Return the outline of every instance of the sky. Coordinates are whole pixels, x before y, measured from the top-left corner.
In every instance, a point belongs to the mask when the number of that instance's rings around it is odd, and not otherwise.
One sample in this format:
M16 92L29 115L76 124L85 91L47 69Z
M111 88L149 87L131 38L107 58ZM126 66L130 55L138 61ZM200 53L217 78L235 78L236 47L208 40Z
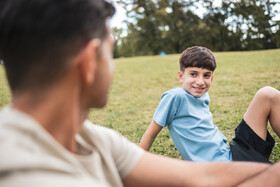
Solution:
M125 27L125 24L121 22L126 19L126 14L124 9L116 3L115 2L115 1L112 2L114 3L116 10L116 12L112 18L110 22L111 26L114 27L119 27L117 28L121 27L121 28Z
M126 24L121 22L126 19L126 14L124 9L116 3L116 0L112 0L116 8L116 12L112 19L111 19L110 23L111 27L124 28L126 28ZM201 18L203 14L206 10L202 8L199 8L196 12ZM214 0L214 6L220 6L222 1L223 0ZM274 1L279 2L279 4L275 6L276 9L280 11L280 4L280 0L276 0ZM274 17L274 20L280 20L280 14L279 14Z

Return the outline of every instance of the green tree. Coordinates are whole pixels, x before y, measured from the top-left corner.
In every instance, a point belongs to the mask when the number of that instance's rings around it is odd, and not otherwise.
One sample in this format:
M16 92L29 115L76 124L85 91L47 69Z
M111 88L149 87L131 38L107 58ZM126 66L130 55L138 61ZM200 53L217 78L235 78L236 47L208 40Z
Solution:
M280 24L272 19L278 12L273 8L277 2L270 0L241 0L237 1L223 0L221 6L213 7L213 0L144 0L119 0L118 2L126 9L128 18L129 18L127 36L121 39L118 48L119 55L125 56L144 55L153 55L158 54L162 51L169 53L180 53L186 48L195 45L200 45L205 46L215 51L242 50L247 50L266 49L280 47L280 34L279 30ZM195 12L197 6L202 6L207 10L201 19Z
M135 23L129 25L129 31L126 39L132 39L134 42L125 41L122 45L127 46L122 48L127 48L128 43L133 43L134 45L136 55L151 54L158 54L162 51L169 53L178 53L187 47L197 43L196 33L197 33L201 19L188 8L193 5L195 1L171 0L161 0L157 1L149 0L146 1L134 0L128 1L119 1L127 11L127 15L129 18L133 18Z
M113 35L115 43L114 46L113 57L116 58L120 57L119 53L119 49L121 37L121 35L123 31L123 29L119 28L115 28L117 27L113 28Z
M266 49L275 48L277 47L275 38L276 32L272 30L278 24L272 19L278 11L272 9L275 6L276 2L268 0L265 1L261 0L240 0L242 1L233 2L232 15L230 16L235 17L235 22L237 30L241 31L243 35L241 39L243 40L243 49L247 50Z
M138 0L129 0L125 1L119 1L127 11L127 15L130 19L132 16L136 23L130 23L129 27L128 38L133 38L129 35L133 35L134 45L135 50L134 51L136 55L152 54L158 54L160 51L160 43L156 42L161 38L161 33L159 29L158 30L159 25L155 18L155 14L157 7L153 0L144 0L146 1Z

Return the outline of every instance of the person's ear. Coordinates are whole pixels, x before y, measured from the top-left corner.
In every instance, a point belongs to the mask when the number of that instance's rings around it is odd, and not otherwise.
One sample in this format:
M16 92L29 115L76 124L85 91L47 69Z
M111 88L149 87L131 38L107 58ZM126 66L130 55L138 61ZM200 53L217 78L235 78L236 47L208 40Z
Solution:
M89 41L79 53L77 56L77 61L82 78L85 82L86 83L90 83L94 81L95 73L97 65L98 61L97 63L98 57L97 59L98 53L98 48L100 47L101 43L99 39L93 39Z
M179 70L178 73L178 77L181 83L183 82L183 72Z
M211 76L211 83L213 81L214 75L213 73Z

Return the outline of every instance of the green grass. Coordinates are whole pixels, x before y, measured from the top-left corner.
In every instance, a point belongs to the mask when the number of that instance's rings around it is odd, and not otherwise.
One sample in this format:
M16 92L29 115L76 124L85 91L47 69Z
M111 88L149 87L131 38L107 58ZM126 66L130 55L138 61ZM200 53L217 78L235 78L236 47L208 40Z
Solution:
M115 60L115 70L114 79L106 108L99 110L91 110L89 114L89 119L95 123L114 129L118 131L130 140L138 144L141 138L151 121L155 110L160 100L161 94L166 91L180 85L177 77L179 53L175 55L138 57L118 59ZM213 114L213 121L227 138L230 142L234 136L234 130L242 118L250 102L258 89L268 85L272 86L280 90L280 49L276 50L257 51L247 52L229 52L215 53L218 62L218 66L215 72L214 81L209 91L211 100L210 107ZM181 158L172 141L166 128L157 137L151 149L151 152L176 158ZM1 107L11 102L10 95L3 73L3 69L0 65L0 107ZM280 140L273 132L272 134L276 141L270 160L273 162L280 160Z
M9 88L7 82L5 75L5 71L4 70L3 65L0 64L0 108L1 108L6 105L11 103L11 93Z

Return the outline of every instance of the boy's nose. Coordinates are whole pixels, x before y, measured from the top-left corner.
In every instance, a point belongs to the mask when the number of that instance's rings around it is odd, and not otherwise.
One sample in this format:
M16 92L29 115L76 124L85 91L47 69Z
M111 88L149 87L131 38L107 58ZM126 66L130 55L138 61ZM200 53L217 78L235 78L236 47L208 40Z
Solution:
M199 85L203 85L204 83L203 77L198 77L196 81L197 84Z

